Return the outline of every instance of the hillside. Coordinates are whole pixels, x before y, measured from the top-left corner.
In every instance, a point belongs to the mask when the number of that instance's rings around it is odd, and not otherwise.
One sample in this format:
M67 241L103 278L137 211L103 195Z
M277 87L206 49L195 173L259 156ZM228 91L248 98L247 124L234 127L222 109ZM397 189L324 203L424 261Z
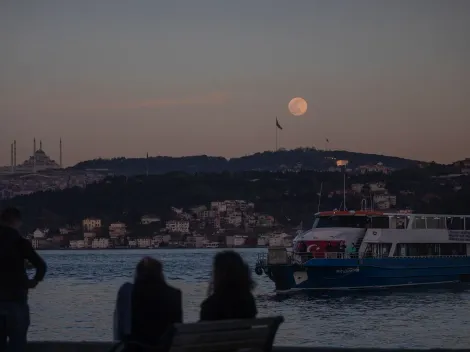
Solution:
M58 226L67 223L78 223L87 216L96 216L109 221L126 221L132 223L138 220L143 214L156 214L164 219L169 219L171 207L186 208L215 201L229 199L241 199L253 202L257 211L272 214L280 223L297 225L302 221L307 225L311 222L318 207L320 185L323 184L323 195L321 201L321 210L329 210L340 207L342 202L343 177L341 173L304 171L297 173L254 172L197 174L179 173L132 177L110 177L100 183L92 184L84 189L76 187L59 191L39 192L31 195L14 198L2 204L20 207L25 216L25 223L29 226ZM397 209L410 208L417 212L428 213L470 214L470 176L463 176L447 178L435 177L445 170L436 164L425 168L409 168L386 175L381 174L349 175L347 179L347 203L349 209L358 209L367 193L358 193L351 190L353 184L384 183L390 195L397 195Z
M350 168L355 168L361 165L374 165L381 162L388 167L400 169L418 165L417 161L396 157L373 154L367 154L344 151L326 151L309 148L300 148L292 150L282 150L275 152L267 151L237 158L228 159L220 157L202 155L198 156L170 157L128 158L98 159L81 162L76 165L74 169L106 169L115 174L128 176L145 174L148 170L149 174L160 174L177 171L190 173L203 172L238 172L254 170L265 171L276 171L282 167L293 168L301 163L303 169L314 170L324 170L335 165L335 160L348 160Z

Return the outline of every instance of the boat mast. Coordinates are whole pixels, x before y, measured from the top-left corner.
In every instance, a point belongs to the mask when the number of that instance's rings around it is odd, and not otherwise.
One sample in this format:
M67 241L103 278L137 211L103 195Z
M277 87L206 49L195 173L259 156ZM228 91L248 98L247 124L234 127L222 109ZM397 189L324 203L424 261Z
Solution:
M317 193L319 197L318 201L318 205L317 212L320 212L320 206L321 202L322 190L323 182L321 182L320 191L321 192Z
M361 202L361 209L362 211L366 211L367 209L367 201L364 197Z

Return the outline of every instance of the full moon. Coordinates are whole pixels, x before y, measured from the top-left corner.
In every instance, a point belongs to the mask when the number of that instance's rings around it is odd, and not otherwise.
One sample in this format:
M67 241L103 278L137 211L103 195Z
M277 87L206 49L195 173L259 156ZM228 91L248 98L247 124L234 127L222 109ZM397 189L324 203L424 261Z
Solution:
M296 116L300 116L304 114L307 110L307 104L306 100L300 97L295 97L289 102L288 107L289 110L292 115Z

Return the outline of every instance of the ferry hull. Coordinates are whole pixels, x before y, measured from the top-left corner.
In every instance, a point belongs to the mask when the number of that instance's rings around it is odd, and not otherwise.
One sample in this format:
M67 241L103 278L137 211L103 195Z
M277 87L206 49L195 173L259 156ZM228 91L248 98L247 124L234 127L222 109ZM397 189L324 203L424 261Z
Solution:
M332 290L361 290L382 289L396 287L435 285L444 285L462 282L470 282L470 257L461 257L429 258L409 258L397 259L393 258L347 259L313 259L303 265L275 265L267 266L265 270L275 284L277 292L282 293L305 290L327 291Z

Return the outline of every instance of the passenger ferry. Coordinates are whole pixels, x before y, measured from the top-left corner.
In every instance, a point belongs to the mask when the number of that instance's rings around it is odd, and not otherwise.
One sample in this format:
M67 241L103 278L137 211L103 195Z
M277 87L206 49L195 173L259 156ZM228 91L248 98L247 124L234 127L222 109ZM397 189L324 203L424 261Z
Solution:
M294 240L291 254L284 248L270 248L267 255L259 257L255 270L258 275L266 274L275 284L277 293L284 293L301 290L344 290L379 289L395 287L451 284L470 281L470 216L415 214L389 213L373 211L330 211L315 214L315 221L312 229L300 234Z

